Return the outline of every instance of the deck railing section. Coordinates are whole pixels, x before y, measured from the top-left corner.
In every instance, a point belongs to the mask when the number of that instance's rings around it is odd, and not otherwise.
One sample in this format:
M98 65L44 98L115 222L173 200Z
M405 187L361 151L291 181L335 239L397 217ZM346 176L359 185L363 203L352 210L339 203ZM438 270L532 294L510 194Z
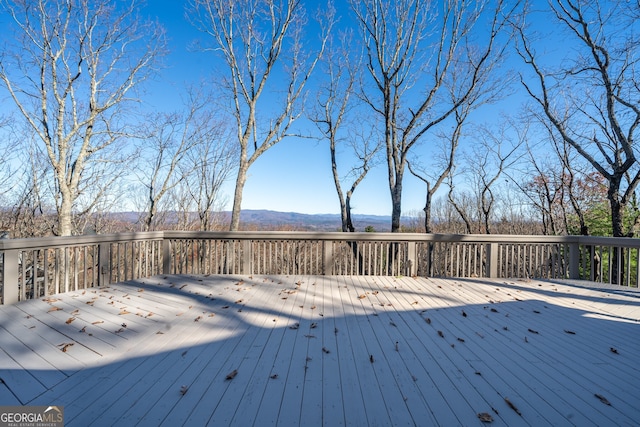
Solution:
M0 303L8 303L162 274L378 275L401 276L537 278L570 278L637 287L640 275L640 239L573 236L460 235L373 233L253 232L189 232L167 231L157 232L34 239L1 239Z

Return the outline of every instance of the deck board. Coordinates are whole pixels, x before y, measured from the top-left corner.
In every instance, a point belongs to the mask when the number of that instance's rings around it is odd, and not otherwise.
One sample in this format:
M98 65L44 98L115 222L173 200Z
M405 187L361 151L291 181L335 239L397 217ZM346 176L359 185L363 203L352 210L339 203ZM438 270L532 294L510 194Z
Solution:
M370 276L176 276L159 276L0 307L0 404L64 405L67 425L444 425L482 425L476 414L490 412L494 425L640 425L640 409L634 399L640 392L640 291L633 289L565 281L415 278ZM506 397L519 409L520 415L507 405ZM236 369L238 374L231 380L225 377ZM606 398L611 404L604 404L596 395ZM71 344L64 353L61 349L63 343Z

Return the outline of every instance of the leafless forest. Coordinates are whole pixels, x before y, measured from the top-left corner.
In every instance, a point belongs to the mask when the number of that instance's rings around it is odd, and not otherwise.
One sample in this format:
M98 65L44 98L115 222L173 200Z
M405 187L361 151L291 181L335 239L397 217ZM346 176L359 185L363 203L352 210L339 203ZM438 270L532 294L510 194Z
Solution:
M0 207L0 229L13 238L143 230L238 230L258 227L240 220L243 193L252 165L272 147L289 138L312 139L326 148L341 216L340 231L357 231L352 218L352 199L371 170L384 170L389 184L379 190L390 195L391 232L636 236L640 215L636 192L640 177L637 140L640 121L640 1L551 0L542 2L490 0L358 0L336 5L297 0L189 0L183 18L201 33L198 55L208 55L213 71L208 85L185 85L183 102L170 111L149 109L143 88L167 66L169 35L137 1L0 0L0 15L7 37L0 44ZM423 210L402 213L403 185L408 177L422 183ZM136 216L115 215L124 206ZM225 184L233 188L230 195L221 191ZM229 205L230 215L220 214Z

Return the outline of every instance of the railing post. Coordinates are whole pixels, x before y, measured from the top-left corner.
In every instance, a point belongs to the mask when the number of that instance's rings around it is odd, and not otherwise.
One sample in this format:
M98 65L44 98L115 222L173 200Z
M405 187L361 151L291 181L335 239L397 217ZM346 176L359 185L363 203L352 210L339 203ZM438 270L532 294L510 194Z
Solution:
M3 257L2 284L2 301L4 305L14 304L18 302L19 298L18 279L18 268L19 250L5 250L2 255Z
M579 243L569 243L569 279L579 279L580 277L579 267L580 259L580 248Z
M165 237L162 242L162 258L163 262L162 269L162 274L171 274L171 242Z
M485 273L488 278L498 278L498 243L487 243L486 264L486 271Z
M322 263L322 275L334 275L333 268L333 242L331 241L323 240L322 243L323 252Z
M100 243L98 247L99 253L98 258L99 286L106 286L110 284L111 271L110 258L111 260L110 251L111 243Z
M242 253L243 251L242 260L242 274L249 275L253 273L252 270L252 240L242 240Z
M409 277L414 277L417 273L417 255L416 257L417 249L417 242L408 242L407 260L408 264L407 273Z

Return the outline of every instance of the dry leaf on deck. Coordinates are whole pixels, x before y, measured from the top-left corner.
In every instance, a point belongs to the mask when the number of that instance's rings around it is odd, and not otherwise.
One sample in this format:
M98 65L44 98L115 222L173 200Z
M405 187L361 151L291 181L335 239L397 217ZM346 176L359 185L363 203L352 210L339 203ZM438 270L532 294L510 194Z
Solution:
M295 324L290 326L289 329L295 330L299 328L299 323L295 323Z
M226 377L226 380L231 380L236 377L237 373L238 373L237 369L234 369L233 371L229 373Z
M65 323L68 324L72 323L75 319L76 318L72 317L68 319L67 319Z
M53 306L47 311L50 312L59 311L63 309L55 306Z
M522 416L521 412L519 410L509 399L505 397L504 400L510 408L514 410L519 416Z
M74 343L64 343L59 345L60 346L62 346L61 351L63 352L67 352L67 351L70 347L74 345Z
M489 413L484 412L482 413L478 413L477 415L480 420L481 421L485 423L489 423L493 422L493 418L492 417Z
M181 395L185 395L186 394L188 390L188 386L184 385L182 385L180 389L180 391Z
M619 354L618 350L616 348L612 347L611 346L610 351L615 354Z
M311 323L310 328L313 329L317 327L317 323L315 322L313 323Z
M366 298L366 295L362 294L358 296L358 299L362 299Z
M325 347L323 347L322 350L324 353L328 354L331 352Z
M444 338L444 335L442 331L440 330L437 331L437 332L440 337Z
M425 320L427 324L431 324L431 319L427 317Z
M593 395L598 398L600 401L606 405L611 406L611 404L605 397L597 393Z
M575 335L576 333L576 332L569 330L564 330L565 333Z
M369 357L370 363L374 363L374 359L373 355L370 355L370 359Z
M539 334L539 332L535 330L531 329L528 329L529 332L533 334Z
M121 309L121 312L120 310L119 315L123 315L130 314L130 312L129 312L125 309Z
M278 374L274 374L269 377L272 379L276 379L278 378Z

